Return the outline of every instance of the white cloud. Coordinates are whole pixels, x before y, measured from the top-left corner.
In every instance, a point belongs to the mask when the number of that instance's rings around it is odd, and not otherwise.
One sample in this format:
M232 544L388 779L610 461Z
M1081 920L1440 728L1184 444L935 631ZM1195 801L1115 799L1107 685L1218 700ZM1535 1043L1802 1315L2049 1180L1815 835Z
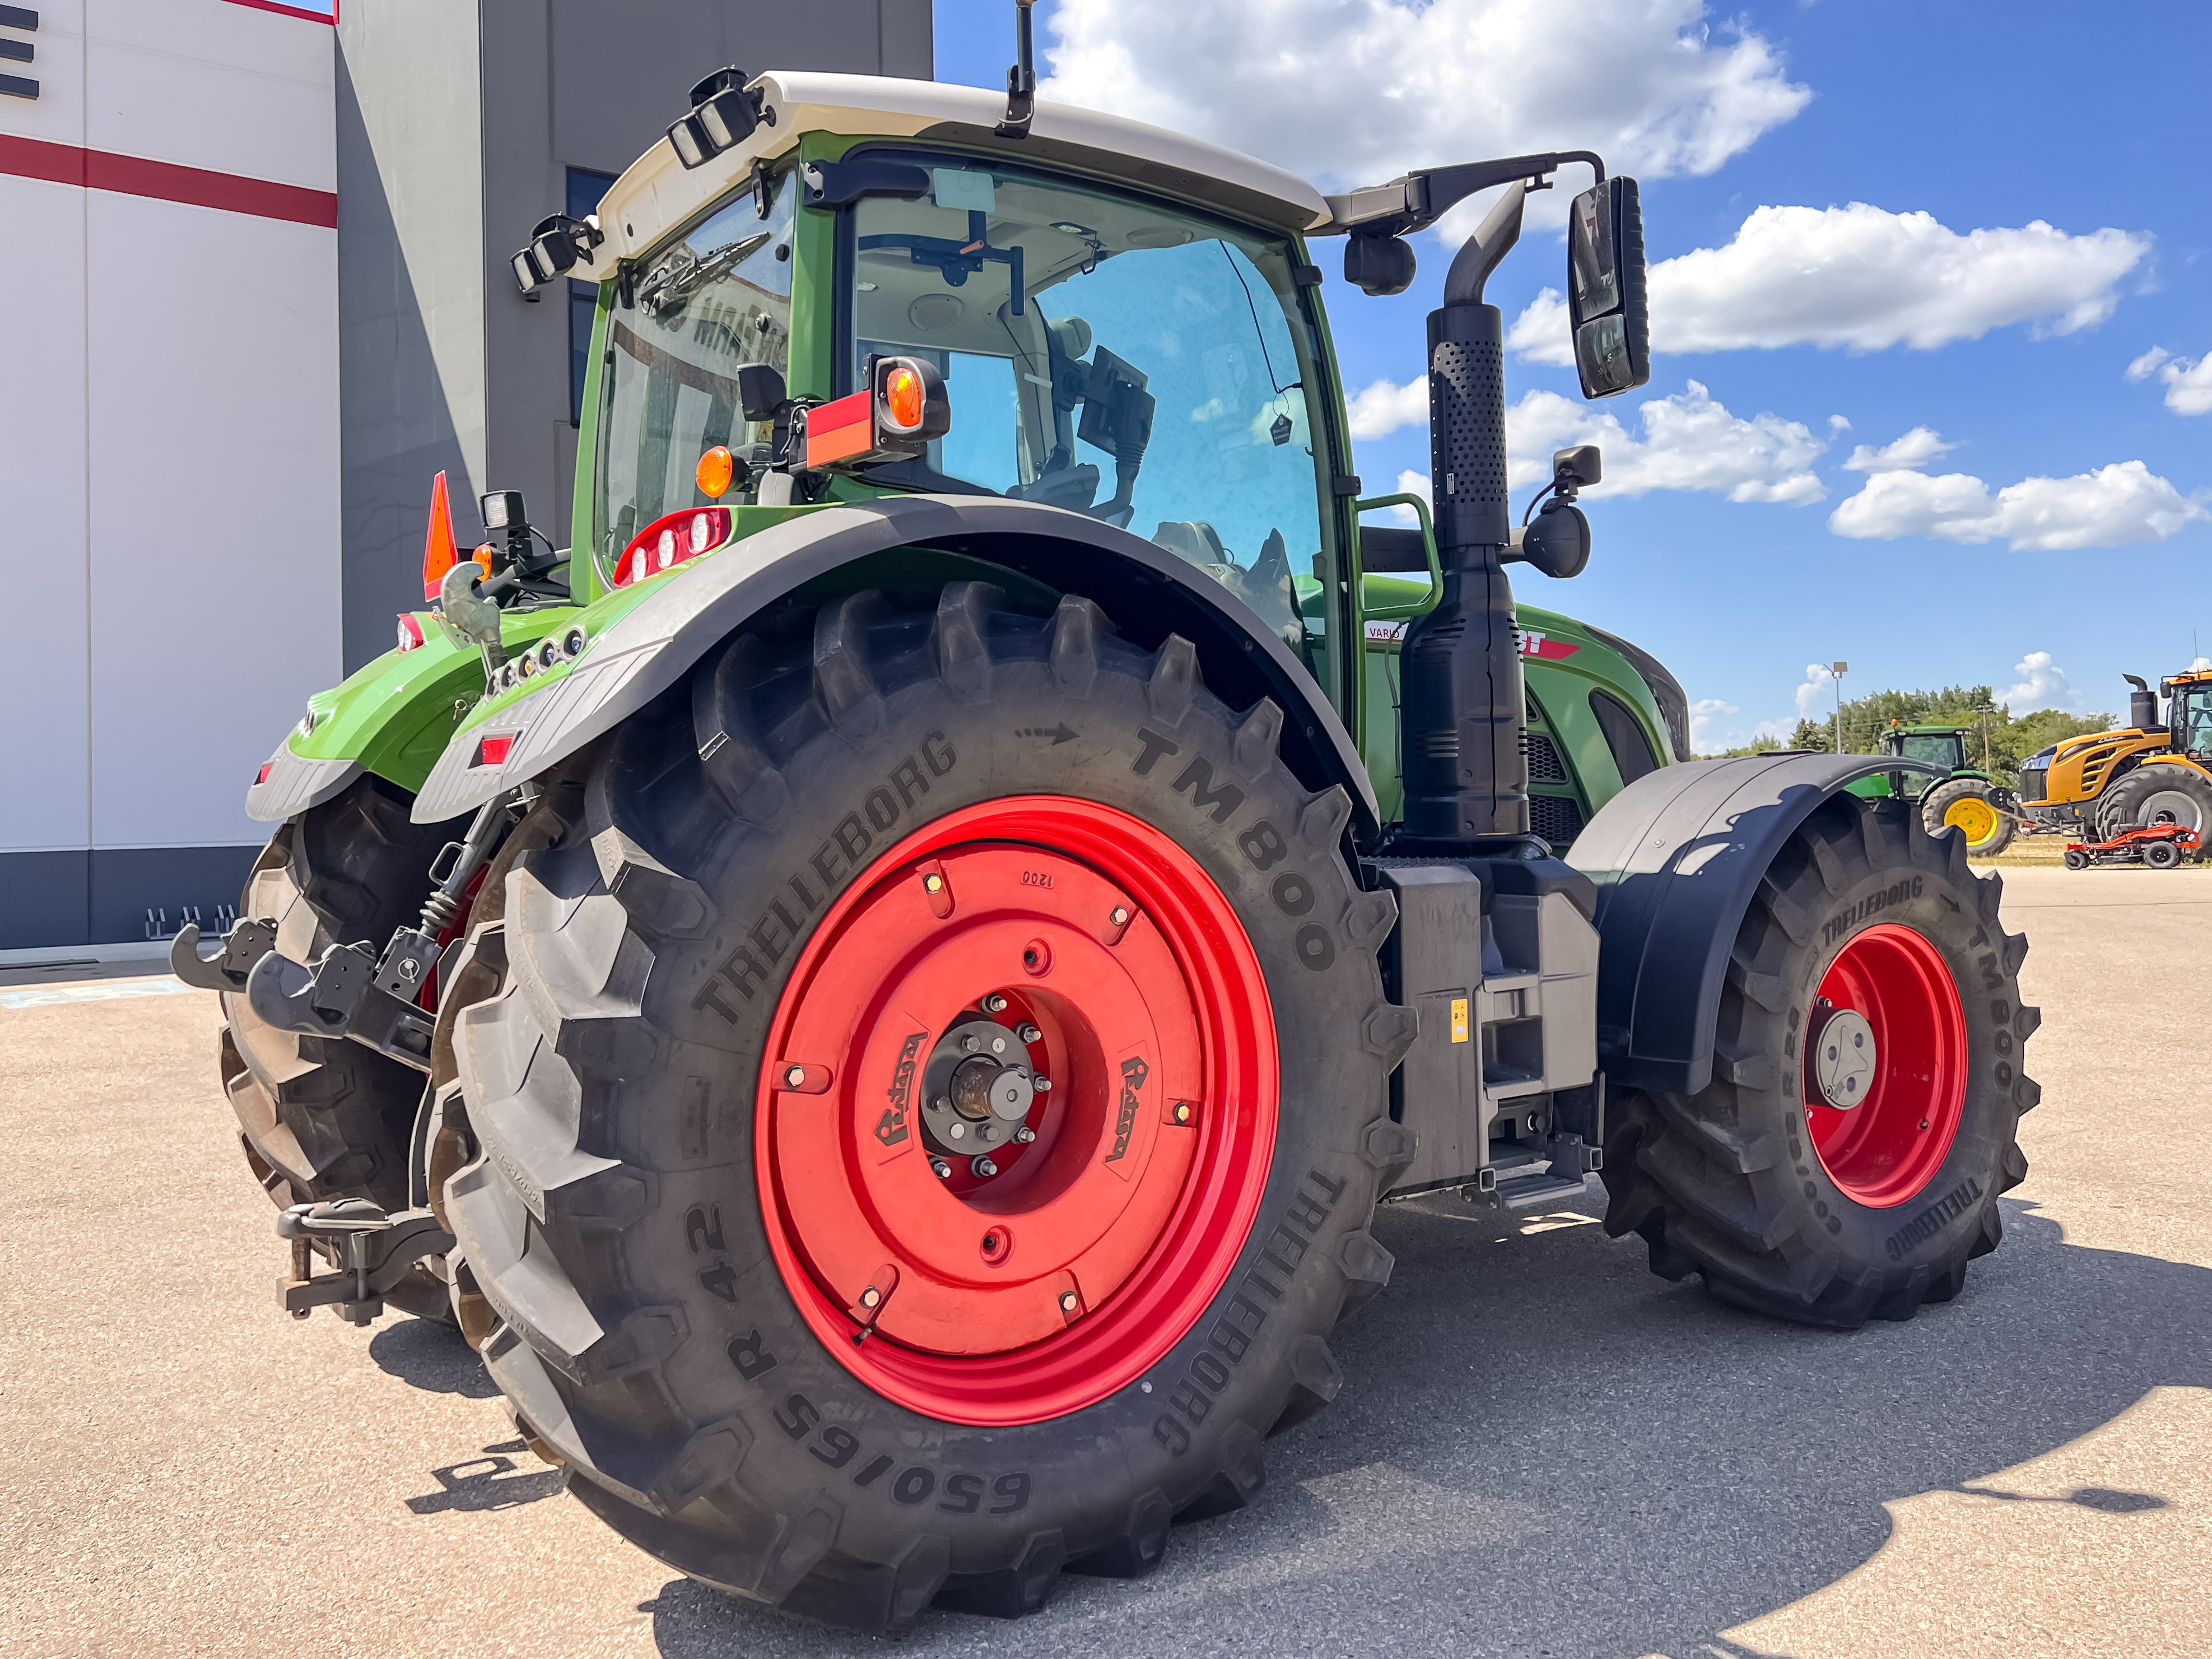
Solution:
M1829 665L1808 664L1804 680L1795 690L1795 700L1800 718L1818 718L1824 702L1832 703L1833 693L1832 690L1838 678Z
M1407 469L1399 474L1395 493L1416 495L1433 505L1432 482L1430 474ZM1419 520L1412 507L1399 505L1389 509L1394 521L1403 527L1416 527Z
M1919 425L1888 445L1877 448L1863 445L1856 446L1850 458L1843 464L1846 470L1874 473L1919 469L1929 461L1958 447L1943 441L1933 429Z
M2212 659L2200 655L2195 658L2191 664L2189 672L2196 672L2212 671Z
M2186 416L2212 413L2212 351L2195 360L2178 357L2162 347L2154 346L2127 365L2126 376L2131 381L2143 381L2154 374L2167 387L2163 399L2167 409Z
M1926 212L1894 213L1861 202L1844 207L1761 206L1750 214L1728 246L1698 249L1652 266L1648 279L1654 351L1690 353L1808 344L1869 352L1902 344L1925 350L2013 324L2033 323L2039 333L2063 334L2101 323L2116 307L2118 283L2148 255L2150 237L2110 228L2071 236L2039 220L2020 228L1953 232ZM1572 363L1566 309L1560 294L1547 289L1513 322L1507 343L1530 360L1565 366Z
M1806 427L1765 412L1746 420L1736 416L1692 380L1683 392L1644 402L1637 411L1642 436L1632 436L1617 416L1547 391L1531 390L1507 411L1508 477L1516 492L1549 478L1555 449L1596 442L1602 449L1603 481L1583 495L1635 496L1662 489L1724 493L1731 501L1798 505L1822 500L1826 490L1808 465L1827 446ZM1397 488L1430 498L1431 485L1427 473L1401 472ZM1422 416L1426 415L1425 382L1401 389L1382 381L1360 396L1364 398L1384 388L1403 394L1422 390ZM1401 522L1413 522L1409 509L1399 508Z
M1997 701L2012 708L2016 714L2039 709L2078 707L2081 696L2070 686L2064 671L2056 665L2051 652L2030 652L2014 667L2020 680L2001 694Z
M1720 715L1739 714L1740 707L1717 698L1696 700L1690 707L1690 741L1692 752L1699 752L1707 748L1727 746L1714 730Z
M1859 492L1840 503L1829 518L1830 530L1846 538L1879 540L1917 534L1973 545L2003 538L2012 550L2060 550L2163 543L2190 523L2209 516L2203 501L2182 495L2167 480L2151 473L2141 460L2130 460L2065 478L2033 477L1991 493L1982 479L1965 473L1931 475L1903 470L1871 475Z
M1349 428L1354 439L1378 438L1409 424L1427 422L1429 410L1427 379L1424 376L1401 386L1386 379L1376 380L1348 399Z
M1709 173L1802 109L1812 93L1788 80L1780 53L1760 34L1738 24L1711 27L1703 0L1585 0L1567 28L1552 0L1255 0L1238 5L1191 5L1188 0L1062 0L1048 21L1046 97L1118 113L1227 144L1336 188L1383 181L1411 167L1556 149L1596 149L1613 170L1650 178Z
M1516 490L1550 477L1552 452L1575 444L1595 442L1603 448L1603 482L1585 494L1634 496L1661 489L1718 493L1735 501L1803 504L1824 499L1826 489L1809 465L1828 446L1804 425L1765 412L1745 420L1732 414L1698 382L1691 380L1683 392L1644 402L1637 411L1641 436L1632 436L1617 416L1547 391L1530 391L1509 411L1507 423L1509 478Z

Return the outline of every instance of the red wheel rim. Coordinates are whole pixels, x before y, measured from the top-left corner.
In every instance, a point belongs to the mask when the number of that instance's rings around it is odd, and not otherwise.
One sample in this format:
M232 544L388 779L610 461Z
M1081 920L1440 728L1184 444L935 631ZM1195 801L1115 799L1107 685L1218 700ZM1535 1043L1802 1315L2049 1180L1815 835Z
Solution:
M984 1425L1034 1422L1082 1408L1130 1384L1190 1329L1225 1280L1255 1218L1274 1144L1279 1076L1275 1026L1263 975L1239 918L1218 889L1182 848L1139 819L1090 801L1031 795L963 809L907 838L878 860L827 915L797 962L769 1031L756 1115L757 1164L769 1247L803 1316L839 1361L879 1395L940 1419ZM1035 1139L1004 1148L996 1176L975 1177L956 1159L928 1081L956 1042L984 1018L1007 1030L1011 1056L1051 1081L1021 1122Z
M1816 1010L1821 1018L1848 1010L1864 1016L1876 1050L1871 1083L1862 1103L1843 1110L1828 1104L1814 1081L1818 1028L1811 1031L1803 1068L1807 1121L1817 1154L1831 1178L1846 1195L1866 1207L1886 1208L1905 1203L1923 1190L1949 1152L1961 1118L1967 1066L1967 1041L1962 1007L1954 981L1939 951L1923 934L1899 924L1880 924L1854 936L1827 969L1816 994L1830 1008Z

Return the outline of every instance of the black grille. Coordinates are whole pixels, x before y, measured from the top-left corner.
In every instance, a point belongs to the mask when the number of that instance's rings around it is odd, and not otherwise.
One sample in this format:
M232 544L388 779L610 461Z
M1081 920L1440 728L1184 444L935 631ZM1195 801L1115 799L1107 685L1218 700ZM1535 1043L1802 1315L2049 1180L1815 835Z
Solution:
M2019 799L2024 801L2040 801L2046 799L2048 768L2023 769L2020 775Z
M1579 805L1571 796L1532 794L1529 799L1531 831L1557 848L1565 847L1577 836L1585 823Z
M1528 779L1531 783L1568 783L1570 779L1556 747L1551 738L1542 733L1523 732L1522 742L1528 768Z

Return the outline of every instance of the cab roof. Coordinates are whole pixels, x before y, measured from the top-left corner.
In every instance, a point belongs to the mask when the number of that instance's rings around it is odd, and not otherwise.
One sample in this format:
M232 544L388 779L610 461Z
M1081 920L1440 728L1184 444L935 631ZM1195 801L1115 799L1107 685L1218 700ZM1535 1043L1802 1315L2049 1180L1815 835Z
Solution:
M605 240L575 273L603 281L624 259L634 258L744 183L757 162L791 152L806 133L939 140L996 152L1010 162L1060 163L1173 196L1287 233L1317 230L1331 222L1330 206L1310 182L1257 159L1155 126L1077 106L1038 100L1027 138L999 138L994 130L1006 110L1006 94L959 85L862 75L770 70L748 83L762 94L764 118L745 142L687 171L664 136L617 179L603 198L597 216Z

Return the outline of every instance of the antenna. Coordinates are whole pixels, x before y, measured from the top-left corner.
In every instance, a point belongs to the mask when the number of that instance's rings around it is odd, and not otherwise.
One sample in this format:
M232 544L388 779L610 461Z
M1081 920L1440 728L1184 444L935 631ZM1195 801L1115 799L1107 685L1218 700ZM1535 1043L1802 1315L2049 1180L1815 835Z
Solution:
M1031 10L1036 0L1016 0L1017 58L1007 76L1008 104L1006 114L994 130L999 137L1017 139L1026 138L1033 116L1036 86Z

